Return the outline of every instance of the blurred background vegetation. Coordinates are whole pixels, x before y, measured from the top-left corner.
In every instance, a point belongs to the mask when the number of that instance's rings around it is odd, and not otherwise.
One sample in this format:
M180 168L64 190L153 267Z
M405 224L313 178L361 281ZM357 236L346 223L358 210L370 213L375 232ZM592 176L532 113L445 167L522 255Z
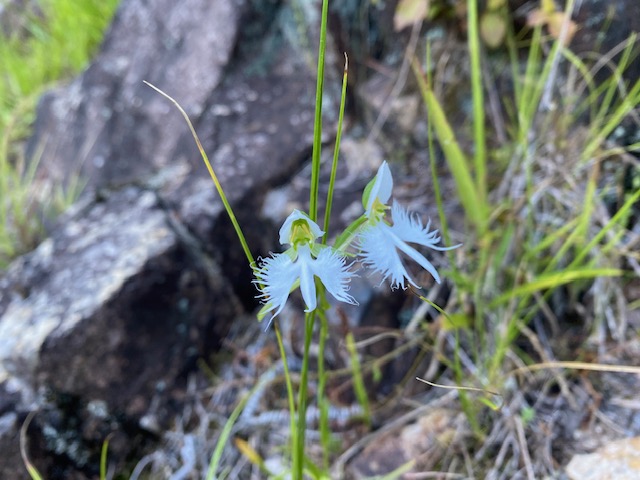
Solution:
M2 11L0 30L0 268L4 268L13 257L33 248L42 237L44 219L55 215L72 203L79 191L81 181L38 191L36 173L39 158L24 158L23 143L30 133L34 119L38 100L44 90L70 79L86 66L99 45L120 0L48 0L13 2L8 0L0 4Z

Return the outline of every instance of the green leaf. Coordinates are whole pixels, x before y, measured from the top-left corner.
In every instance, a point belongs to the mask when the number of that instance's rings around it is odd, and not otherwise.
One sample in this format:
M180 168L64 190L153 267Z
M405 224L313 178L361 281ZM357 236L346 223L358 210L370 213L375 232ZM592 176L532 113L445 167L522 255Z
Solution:
M428 110L428 117L433 127L455 181L458 195L468 218L481 233L485 233L487 220L486 207L480 194L477 190L470 171L470 163L461 148L441 106L436 97L424 78L416 62L412 62L412 66L425 104Z

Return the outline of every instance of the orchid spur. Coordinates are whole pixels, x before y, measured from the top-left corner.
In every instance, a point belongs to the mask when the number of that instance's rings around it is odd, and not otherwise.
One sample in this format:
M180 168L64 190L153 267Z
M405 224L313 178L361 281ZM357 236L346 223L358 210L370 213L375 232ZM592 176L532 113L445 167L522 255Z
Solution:
M276 310L270 322L282 311L290 293L298 282L306 308L305 312L311 312L317 308L317 297L315 277L318 277L328 292L340 301L351 304L357 304L356 300L348 293L350 280L352 275L344 258L333 248L314 242L324 233L316 223L299 210L294 210L284 222L279 233L281 245L288 244L292 246L283 253L275 254L263 260L261 265L255 269L255 281L261 293L259 297L267 302L260 315Z
M408 243L412 243L440 251L447 251L461 246L442 247L437 245L441 239L437 230L429 231L430 221L425 227L418 217L410 214L394 200L391 210L392 224L388 224L384 218L393 187L393 179L387 162L383 162L379 168L376 176L366 188L363 197L363 203L368 221L360 233L358 243L363 264L382 274L383 281L390 277L392 290L399 287L407 289L407 282L415 287L420 288L409 275L400 256L399 250L413 260L432 275L437 283L441 282L439 274L431 262Z

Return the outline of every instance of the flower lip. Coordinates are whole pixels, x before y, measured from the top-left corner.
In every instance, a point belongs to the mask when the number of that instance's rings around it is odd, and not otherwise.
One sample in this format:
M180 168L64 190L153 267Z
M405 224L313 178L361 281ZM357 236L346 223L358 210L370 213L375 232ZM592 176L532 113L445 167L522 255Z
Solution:
M317 297L315 277L318 277L330 294L339 301L351 304L357 304L356 300L348 293L350 280L353 274L349 269L350 267L342 256L329 247L322 249L316 257L312 252L309 244L300 245L297 250L297 256L293 259L285 253L276 254L263 260L262 265L255 270L256 279L252 282L258 285L261 294L257 297L266 300L267 304L263 310L265 314L275 310L269 323L282 311L291 291L299 280L299 287L306 306L305 312L311 312L317 308Z
M373 213L374 206L378 203L383 204L387 204L391 196L393 185L393 180L391 172L387 162L385 160L379 168L368 195L365 206L366 214L369 219Z
M303 240L306 242L311 242L320 237L324 234L320 227L305 214L299 210L295 209L287 218L283 224L279 232L279 238L281 245L289 244L293 245Z

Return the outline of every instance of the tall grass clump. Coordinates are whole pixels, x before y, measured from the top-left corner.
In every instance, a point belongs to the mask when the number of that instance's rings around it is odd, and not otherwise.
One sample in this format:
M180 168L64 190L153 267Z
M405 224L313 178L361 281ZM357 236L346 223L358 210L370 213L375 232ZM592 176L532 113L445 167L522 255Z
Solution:
M39 158L24 158L23 141L28 137L35 115L36 104L43 91L57 83L76 74L84 68L99 44L117 6L118 0L43 0L39 2L26 2L19 12L16 6L8 5L5 14L15 18L10 29L0 32L0 269L16 255L33 247L42 234L42 215L53 215L68 206L79 192L79 179L71 179L66 187L56 185L46 200L35 196L34 185Z
M492 64L484 54L478 29L477 1L469 0L467 4L467 31L473 113L468 131L454 128L449 121L447 110L435 93L430 45L426 46L426 59L415 58L413 69L429 117L432 156L438 144L455 181L455 191L464 215L466 228L464 256L451 276L459 303L467 306L456 332L456 356L465 355L466 363L450 361L456 379L464 383L507 393L517 378L509 372L522 365L568 359L556 359L548 341L540 340L533 325L542 325L555 336L562 334L563 315L571 315L579 302L592 308L585 316L601 340L608 334L617 340L624 336L624 304L621 288L631 273L623 269L627 259L638 259L627 246L629 219L640 198L640 190L631 190L613 206L609 200L614 179L605 166L622 171L629 163L629 153L640 151L640 145L617 145L608 138L640 104L640 80L623 76L638 54L638 40L633 34L602 62L588 62L571 51L569 41L574 0L567 0L564 11L553 12L560 21L552 35L543 23L517 34L508 27L503 44L511 63L510 89L491 84L491 78L500 77L500 70L491 72ZM465 410L479 439L486 433L478 424L481 403ZM483 95L505 91L512 92L499 97L501 113L489 112ZM506 5L498 10L506 26L513 25ZM441 213L442 231L447 232L447 218ZM472 145L465 152L461 135ZM436 187L441 212L443 199Z

